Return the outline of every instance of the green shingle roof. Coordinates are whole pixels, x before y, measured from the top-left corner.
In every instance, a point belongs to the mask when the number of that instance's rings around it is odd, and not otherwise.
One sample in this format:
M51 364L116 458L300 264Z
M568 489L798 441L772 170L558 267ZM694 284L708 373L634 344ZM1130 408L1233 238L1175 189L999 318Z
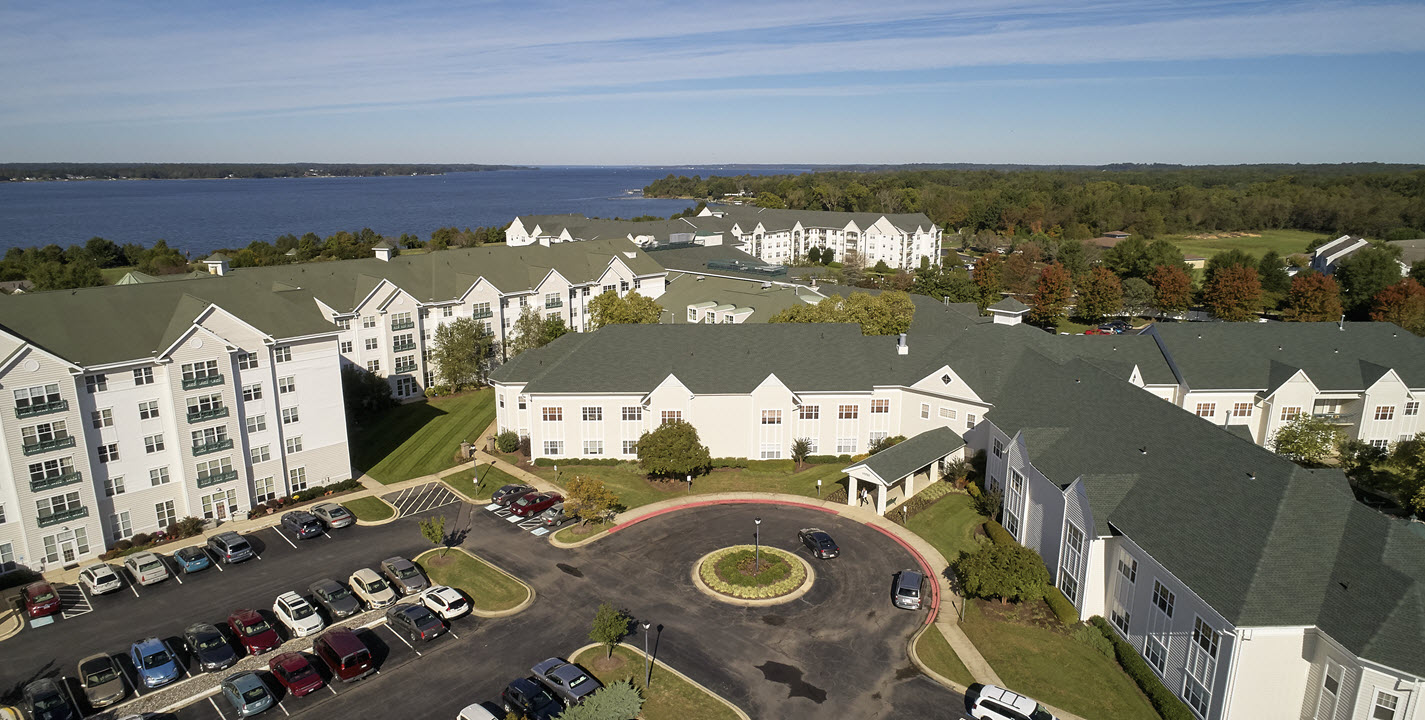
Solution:
M803 296L814 302L821 298L808 290L787 285L776 285L764 289L759 282L715 277L702 277L688 273L670 272L664 294L656 301L670 312L674 323L687 323L687 306L707 302L713 302L754 310L753 316L743 322L765 323L769 318L787 307L804 304Z
M926 431L879 452L847 468L866 467L887 483L892 483L925 467L965 445L961 436L948 427L940 427Z
M1005 298L989 306L989 310L998 310L1008 312L1020 313L1029 311L1031 308L1020 301L1012 297L1005 297Z

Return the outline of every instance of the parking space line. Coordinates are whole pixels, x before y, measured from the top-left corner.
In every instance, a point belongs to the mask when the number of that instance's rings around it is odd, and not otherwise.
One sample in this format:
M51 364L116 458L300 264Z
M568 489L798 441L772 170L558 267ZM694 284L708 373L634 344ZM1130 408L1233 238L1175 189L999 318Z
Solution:
M137 582L131 579L130 579L128 583L129 588L137 598L141 597L137 590Z
M93 611L93 607L81 583L73 585L66 585L55 589L61 600L62 610L60 614L63 619L69 619L83 615Z
M209 555L210 565L217 568L221 572L225 571L222 567L222 563L218 562L218 558L215 557L211 549L205 547L204 552Z
M333 686L329 683L324 686L335 696L336 694L337 696L337 693Z
M413 650L418 656L423 656L420 651L415 649L413 645L388 625L384 624L382 626L390 632L394 636L409 648Z
M427 495L419 511L417 512L424 512L435 507L438 507L438 501L442 500L442 493L437 489L432 489Z
M207 698L213 708L222 719L226 720L226 718L212 696L210 696Z
M458 640L460 639L458 635L454 632L453 625L449 627L448 626L448 631L454 638Z
M296 550L296 546L277 526L273 526L272 528L274 532Z
M323 530L323 535L329 539L335 539L325 530Z
M290 717L290 712L287 711L281 702L277 702L277 707L283 711L284 715Z
M181 573L179 573L176 569L170 573L173 578L181 585L185 583L184 582L181 577Z

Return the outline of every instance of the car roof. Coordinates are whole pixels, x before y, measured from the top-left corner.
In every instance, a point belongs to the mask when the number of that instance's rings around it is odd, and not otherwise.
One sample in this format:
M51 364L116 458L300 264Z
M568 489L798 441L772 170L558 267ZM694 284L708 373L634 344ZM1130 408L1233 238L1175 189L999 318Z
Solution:
M308 588L313 590L320 588L324 590L340 589L343 585L332 578L322 578L312 583Z
M105 573L114 574L114 568L109 563L98 563L87 566L83 570L83 572L96 573Z
M1036 709L1038 703L1031 699L1004 688L992 685L985 685L981 690L979 697L994 700L1027 714Z
M352 630L345 628L333 628L323 635L327 644L337 653L344 654L367 649L365 645Z
M23 588L27 592L39 592L43 590L53 591L53 588L51 584L45 581L37 581L28 584Z
M157 556L151 552L145 551L132 554L127 558L126 562L135 562L147 560L158 560Z
M227 531L214 535L212 539L224 540L222 541L226 542L240 541L244 539L239 533L232 531Z
M223 681L232 683L236 688L243 691L261 686L265 687L260 677L255 673L251 671L242 671L229 676Z
M567 663L563 658L552 657L538 663L532 669L535 674L548 674L551 670Z
M114 661L112 657L107 654L101 653L89 656L79 661L78 668L82 674L86 666L93 664L103 663L102 667L112 667Z
M297 603L306 604L306 600L294 591L288 591L278 596L277 599L289 603Z
M271 662L274 665L289 671L294 671L310 664L305 656L298 652L287 652L274 657Z
M423 594L437 595L451 599L463 599L463 596L458 591L451 587L447 586L435 586L425 591Z
M192 623L184 629L184 634L191 633L195 634L201 632L212 632L220 634L221 633L214 624L204 622Z
M159 650L167 650L166 646L157 637L148 637L132 643L131 648L137 648L141 652L147 652Z
M254 619L261 620L261 615L256 610L250 609L240 609L230 614L229 619L235 618L242 622L246 623Z
M295 510L285 513L283 517L291 516L292 517L299 520L316 520L315 516L305 510Z
M406 565L414 565L411 561L399 556L393 556L395 557L388 558L382 561L382 565L389 565L395 567Z
M361 568L354 572L352 576L362 580L364 582L369 582L381 579L379 575L373 570L369 568Z
M524 694L536 694L544 687L534 678L517 678L509 683L509 688L516 690Z

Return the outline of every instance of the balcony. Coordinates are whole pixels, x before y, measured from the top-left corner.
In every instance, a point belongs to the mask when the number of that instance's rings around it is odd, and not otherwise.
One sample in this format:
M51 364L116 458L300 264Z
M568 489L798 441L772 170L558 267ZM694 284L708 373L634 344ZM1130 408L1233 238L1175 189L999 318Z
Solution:
M77 444L74 436L67 436L59 438L55 438L48 440L43 440L30 444L23 445L23 453L27 456L73 447Z
M1323 420L1333 424L1352 424L1355 413L1337 412L1313 412L1311 417Z
M563 307L563 300L546 300L545 305L545 309L555 309Z
M17 418L22 419L59 412L63 412L69 410L69 405L67 400L62 399L43 403L32 403L28 406L15 408L15 413Z
M187 421L190 423L195 423L213 419L226 418L229 414L229 410L225 405L204 410L193 411L187 412Z
M478 309L474 311L472 318L477 320L488 319L493 316L493 311L489 309Z
M76 519L86 517L90 514L88 508L83 506L73 508L53 513L49 515L40 515L37 521L38 526L43 528Z
M413 341L407 341L405 342L400 342L393 345L393 352L399 352L414 351L416 348L416 343Z
M409 320L393 320L390 329L393 331L398 331L412 329L415 327L415 321L407 319Z
M183 379L182 386L184 390L192 390L224 384L224 375L220 374L214 374L187 379Z
M81 482L83 478L81 473L77 471L73 471L67 473L43 477L39 479L31 478L30 485L32 492L39 492Z
M229 470L197 478L197 484L198 488L204 488L230 481L235 480L238 475L236 470Z
M192 453L195 457L233 448L233 441L230 437L225 439L210 443L192 445Z

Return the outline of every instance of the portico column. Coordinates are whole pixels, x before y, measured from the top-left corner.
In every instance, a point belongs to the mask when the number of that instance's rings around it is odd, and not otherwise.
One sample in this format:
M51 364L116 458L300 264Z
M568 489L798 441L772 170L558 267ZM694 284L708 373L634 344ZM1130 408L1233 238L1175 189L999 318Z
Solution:
M885 485L877 484L877 514L883 516L884 516L886 510L887 490Z
M857 506L859 503L859 497L857 487L857 478L853 475L848 475L848 491L847 502L848 506Z
M904 478L904 499L908 499L913 496L915 492L914 488L915 478L915 474L911 473Z
M944 458L942 458L932 463L930 467L930 484L932 485L940 480L940 465Z

